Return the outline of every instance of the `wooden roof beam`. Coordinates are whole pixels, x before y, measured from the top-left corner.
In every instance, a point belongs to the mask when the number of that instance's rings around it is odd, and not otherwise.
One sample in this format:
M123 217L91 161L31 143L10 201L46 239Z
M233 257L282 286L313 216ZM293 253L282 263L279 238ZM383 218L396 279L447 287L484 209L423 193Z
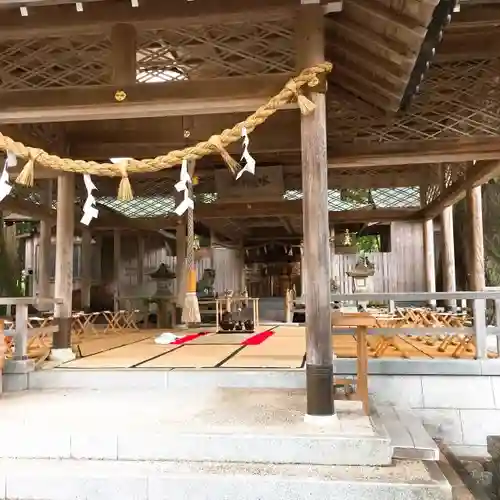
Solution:
M493 59L498 57L500 42L500 32L496 29L484 29L471 32L463 32L453 31L445 33L443 41L440 45L436 55L436 61L441 62L467 60L478 58L489 58Z
M297 8L298 0L240 0L232 2L224 2L213 0L204 0L200 2L172 1L149 1L141 0L139 7L133 8L129 2L90 2L82 12L77 12L73 5L65 5L49 6L31 9L28 17L22 17L17 9L3 10L0 19L0 39L6 40L17 38L27 39L37 37L100 33L106 32L116 23L130 23L142 28L159 29L197 24L226 23L236 21L252 22L269 20L273 16L284 16L290 14L290 9Z
M465 137L458 139L410 141L369 145L364 146L360 144L344 147L336 147L332 143L329 148L329 168L349 168L423 164L430 163L457 162L487 160L495 160L500 159L500 145L497 139L493 137Z
M269 209L277 208L272 204L268 203L252 204L252 209L245 209L245 204L240 204L239 208L232 207L224 208L231 204L222 203L204 206L199 205L195 212L196 221L212 228L217 221L231 220L235 226L242 228L246 226L244 222L255 217L273 219L280 216L281 212L287 212L281 215L301 219L302 214L292 207L288 207L284 209L278 209L276 213L270 214ZM365 209L345 211L329 211L329 218L330 224L347 223L390 222L398 220L413 220L418 219L419 209ZM176 227L179 218L175 214L167 217L149 218L142 218L135 220L145 229L156 231ZM301 204L301 202L283 202L290 204ZM228 213L228 209L233 210ZM288 212L297 212L292 214Z
M380 2L376 0L345 0L343 7L343 15L349 18L363 26L371 26L374 31L380 34L404 43L411 47L416 47L417 53L426 34L427 29L414 19L385 6Z
M461 11L454 14L452 23L447 27L447 32L452 32L467 29L476 29L480 30L486 28L491 28L500 24L500 4L490 4L488 5L465 6Z
M441 196L422 209L419 216L427 219L436 217L447 207L455 204L465 197L467 190L481 185L486 183L491 179L499 174L500 170L500 160L494 160L496 161L478 162L474 165L469 167L466 177L463 181L454 183L441 194Z
M302 200L294 201L261 202L245 203L224 203L220 202L209 204L198 204L195 214L196 219L202 221L210 219L223 219L227 218L236 219L261 218L292 217L302 217ZM351 215L351 219L364 220L364 217L387 220L392 219L411 218L416 211L415 209L382 209L372 210L371 209L350 211L355 215ZM338 218L340 213L346 212L330 212L330 217L334 219Z
M169 116L178 116L253 111L281 90L291 74L245 77L222 78L215 80L182 81L178 82L127 85L122 87L112 85L34 90L4 91L0 93L0 122L12 124L17 123L63 122L133 118L145 118ZM126 99L119 103L115 98L115 94L118 90L126 92ZM297 107L294 103L289 107Z
M4 210L13 212L20 215L24 215L33 218L33 220L42 220L51 222L55 224L56 222L56 213L55 211L37 204L31 201L19 198L15 198L8 196L0 202L0 211Z
M409 48L403 43L389 39L381 35L372 32L361 26L346 19L339 20L336 18L326 20L326 24L327 30L332 32L333 36L344 41L351 42L358 46L362 47L373 54L385 58L396 66L400 67L402 71L410 73L414 65L416 54L411 52Z

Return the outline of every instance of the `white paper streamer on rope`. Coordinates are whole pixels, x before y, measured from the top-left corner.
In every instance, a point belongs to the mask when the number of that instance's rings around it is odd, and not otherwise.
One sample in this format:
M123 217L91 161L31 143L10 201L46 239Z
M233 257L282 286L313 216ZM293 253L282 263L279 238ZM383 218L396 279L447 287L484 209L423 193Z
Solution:
M236 179L238 179L242 176L245 171L253 175L255 174L256 161L249 152L249 146L250 140L246 128L242 128L242 133L244 150L242 156L242 160L245 160L245 167L238 172Z
M17 157L12 152L8 151L5 159L4 166L2 173L0 176L0 202L4 199L9 195L12 190L12 186L9 182L8 168L13 167L17 165Z
M175 189L179 192L184 192L184 197L183 201L179 204L175 210L175 213L179 216L183 215L189 208L194 209L194 204L193 200L189 196L189 188L188 186L192 181L188 171L188 165L187 160L183 160L182 163L180 177L180 181L175 184Z
M94 196L92 195L92 191L97 189L88 173L83 175L85 187L87 192L87 198L83 208L83 215L80 222L83 224L88 226L93 219L98 217L98 210L95 206L96 200Z
M0 201L1 201L7 197L10 193L12 189L12 187L9 182L8 167L8 161L6 160L4 164L4 167L2 173L0 177Z

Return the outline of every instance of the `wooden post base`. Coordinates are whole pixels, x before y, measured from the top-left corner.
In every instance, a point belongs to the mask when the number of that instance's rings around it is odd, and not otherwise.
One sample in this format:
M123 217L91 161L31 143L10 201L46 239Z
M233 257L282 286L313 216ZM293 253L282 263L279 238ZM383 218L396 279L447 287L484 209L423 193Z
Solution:
M71 348L71 330L72 318L64 318L56 318L58 329L57 331L53 333L53 349L66 349Z
M307 410L307 415L314 416L330 416L334 414L334 397L333 374L333 365L313 365L307 364L306 369Z

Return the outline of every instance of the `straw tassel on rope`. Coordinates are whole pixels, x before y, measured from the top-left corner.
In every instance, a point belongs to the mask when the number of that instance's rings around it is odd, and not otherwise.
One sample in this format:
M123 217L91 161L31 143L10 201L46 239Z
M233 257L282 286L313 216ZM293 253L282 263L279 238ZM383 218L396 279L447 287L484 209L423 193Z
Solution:
M302 115L306 116L314 112L317 106L310 100L302 93L301 93L295 80L290 80L286 86L286 88L292 92L296 97L299 108Z
M34 165L38 156L44 151L40 150L34 150L36 151L29 150L28 160L22 170L16 179L16 183L24 186L33 187L34 183Z
M128 160L118 164L122 177L119 185L118 194L118 201L129 201L133 200L133 193L130 181L128 176L128 172L127 168L129 164Z
M208 143L214 146L220 154L222 158L232 173L235 174L241 169L241 165L235 160L231 156L228 152L224 147L221 140L220 136L214 135L209 138Z

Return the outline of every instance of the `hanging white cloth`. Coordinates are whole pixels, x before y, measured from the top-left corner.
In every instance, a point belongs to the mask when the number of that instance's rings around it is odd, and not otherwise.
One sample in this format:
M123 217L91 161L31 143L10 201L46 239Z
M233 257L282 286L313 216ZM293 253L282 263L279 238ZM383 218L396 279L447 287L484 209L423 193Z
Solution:
M175 185L175 189L179 192L184 192L184 197L180 204L176 207L175 212L178 216L182 216L189 208L194 209L194 202L189 196L189 188L188 184L192 184L192 180L189 174L188 169L188 164L187 160L183 160L181 165L180 180Z
M249 146L250 142L246 127L242 129L243 144L244 148L242 156L241 161L245 160L245 166L237 173L236 179L238 179L242 176L245 171L253 175L255 174L256 162L252 156L249 151Z
M0 176L0 202L4 199L9 195L12 190L12 186L9 181L9 177L8 170L9 167L13 167L17 165L17 158L13 152L7 151L6 158L4 163L4 167L1 175Z
M92 193L92 191L97 189L91 178L90 174L85 174L83 175L85 187L87 192L87 198L83 208L83 215L80 222L83 224L88 226L92 220L98 217L98 210L95 205L96 204L96 200Z

